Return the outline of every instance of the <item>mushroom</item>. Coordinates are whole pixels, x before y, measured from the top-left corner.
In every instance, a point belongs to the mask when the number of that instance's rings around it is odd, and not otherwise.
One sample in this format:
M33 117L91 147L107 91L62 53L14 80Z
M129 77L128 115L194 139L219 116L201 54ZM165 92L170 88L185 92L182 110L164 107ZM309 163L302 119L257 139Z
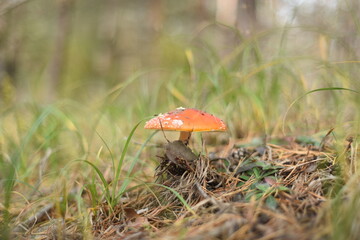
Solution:
M191 132L216 131L226 131L227 127L223 121L211 114L192 108L184 108L180 107L173 111L164 114L160 114L154 118L146 122L144 129L153 129L169 131L180 131L180 135L179 140L183 142L186 146L191 136Z

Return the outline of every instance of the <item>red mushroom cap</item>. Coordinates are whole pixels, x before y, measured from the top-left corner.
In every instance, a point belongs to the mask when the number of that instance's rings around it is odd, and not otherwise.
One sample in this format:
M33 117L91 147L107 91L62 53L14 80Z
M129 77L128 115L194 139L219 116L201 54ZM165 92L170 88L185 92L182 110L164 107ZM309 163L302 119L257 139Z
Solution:
M227 127L223 121L213 115L196 109L190 108L177 108L176 110L163 114L161 114L154 118L146 122L144 129L153 129L171 131L201 132L202 131L226 131Z

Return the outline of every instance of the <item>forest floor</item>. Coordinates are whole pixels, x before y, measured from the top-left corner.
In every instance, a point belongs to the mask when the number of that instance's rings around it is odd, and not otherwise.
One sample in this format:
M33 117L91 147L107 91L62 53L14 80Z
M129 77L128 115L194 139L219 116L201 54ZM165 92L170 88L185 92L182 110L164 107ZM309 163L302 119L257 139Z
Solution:
M60 219L54 205L44 206L35 219L31 218L17 227L18 236L34 239L64 238L69 239L86 239L86 233L98 239L264 239L326 239L329 235L329 214L335 214L330 210L335 195L342 183L338 161L340 156L329 145L329 134L319 142L304 137L279 139L263 144L230 144L226 146L209 149L207 154L200 154L197 160L189 164L177 165L163 156L152 186L146 185L129 190L113 210L105 202L94 208L88 209L90 220L86 229L84 221L74 218ZM350 138L344 145L343 157L352 162L352 142ZM69 208L77 208L76 201L69 199ZM80 194L82 198L90 198L89 194L85 191Z

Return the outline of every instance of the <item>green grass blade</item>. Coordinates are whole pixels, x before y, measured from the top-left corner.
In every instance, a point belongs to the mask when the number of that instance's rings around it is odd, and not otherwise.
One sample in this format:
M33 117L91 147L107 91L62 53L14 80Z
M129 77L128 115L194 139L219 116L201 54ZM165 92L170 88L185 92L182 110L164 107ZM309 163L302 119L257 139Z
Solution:
M128 148L133 135L134 135L135 131L139 125L144 121L142 120L141 120L134 126L129 135L127 139L124 147L115 172L115 177L113 181L112 192L112 199L115 200L116 192L116 187L119 180L120 174L123 164ZM112 202L113 207L116 203L117 202Z
M105 190L105 198L106 198L108 202L113 200L111 199L110 198L109 185L106 180L104 176L98 167L89 161L87 160L76 160L79 161L86 163L92 167L96 172L98 176L102 182L103 186Z
M96 130L96 133L101 140L104 144L110 155L112 162L112 166L114 170L115 168L115 164L114 157L111 150L106 142L98 132Z
M187 209L190 212L194 215L196 215L196 214L189 204L186 201L178 192L171 188L167 186L161 184L155 183L150 183L150 185L154 185L157 186L162 187L172 192L181 202Z
M360 94L360 92L357 91L352 89L339 87L330 87L328 88L320 88L309 91L297 98L290 104L284 115L282 122L282 131L284 135L286 135L285 130L285 124L286 118L290 110L297 102L303 98L308 95L316 92L327 91L339 91L337 90L344 91L349 91L358 94Z
M139 160L140 159L140 155L143 150L147 144L157 132L158 131L154 131L146 140L141 146L140 148L133 159L129 168L128 173L126 179L124 179L123 183L120 188L119 194L117 195L116 199L119 199L121 196L125 191L130 182L130 176L136 164Z

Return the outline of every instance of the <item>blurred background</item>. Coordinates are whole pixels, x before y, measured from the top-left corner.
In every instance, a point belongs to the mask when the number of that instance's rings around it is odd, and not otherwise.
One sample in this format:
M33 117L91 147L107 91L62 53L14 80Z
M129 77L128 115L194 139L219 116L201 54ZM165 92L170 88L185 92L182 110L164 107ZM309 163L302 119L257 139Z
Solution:
M228 150L235 144L257 140L258 145L264 144L265 135L268 139L287 138L289 143L297 137L306 136L301 142L320 146L322 139L331 129L339 151L339 162L346 163L343 146L350 135L355 141L360 131L360 69L359 65L360 43L360 0L188 0L176 1L154 0L0 0L0 214L0 233L9 231L11 224L16 225L45 203L52 202L76 188L85 189L92 194L90 200L77 196L78 210L63 207L59 214L81 218L87 214L89 205L94 208L105 202L107 182L112 184L114 193L121 189L121 193L137 184L154 181L154 170L159 164L158 147L167 142L161 133L152 138L153 131L143 130L143 123L135 130L136 123L150 116L180 107L194 107L216 115L227 123L228 132L203 135L209 151ZM203 149L199 134L194 134L193 149ZM343 229L335 215L334 226L341 235ZM354 175L352 171L345 172L346 178ZM350 214L357 205L348 205ZM350 218L349 229L354 229Z
M29 103L50 104L61 101L74 101L85 106L107 106L110 110L130 117L136 114L136 119L173 109L178 106L195 107L211 111L228 120L232 134L236 137L247 136L249 132L262 133L280 133L281 123L288 108L295 99L314 89L339 87L360 90L358 58L360 42L360 3L356 0L319 0L265 1L247 0L207 1L203 0L193 1L138 0L128 1L108 0L104 1L88 0L1 0L0 5L0 95L2 110L18 104ZM294 105L288 114L299 122L293 126L285 126L294 131L316 132L338 121L354 120L354 104L359 96L346 92L329 91L315 94ZM350 102L341 101L345 95ZM104 102L111 95L111 101Z

